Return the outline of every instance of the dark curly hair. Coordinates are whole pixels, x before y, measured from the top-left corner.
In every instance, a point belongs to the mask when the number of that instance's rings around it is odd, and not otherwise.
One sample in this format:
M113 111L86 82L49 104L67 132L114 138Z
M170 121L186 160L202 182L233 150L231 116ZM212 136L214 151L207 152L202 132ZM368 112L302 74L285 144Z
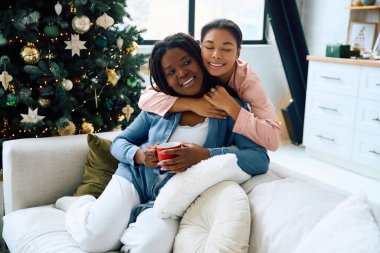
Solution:
M161 60L164 54L169 50L175 48L179 48L187 52L197 63L200 67L203 73L203 84L201 92L197 96L201 96L207 92L216 85L220 85L226 88L229 93L236 98L234 91L225 85L218 79L210 75L205 68L202 61L200 45L189 35L184 33L178 33L167 37L163 40L156 43L150 55L149 61L150 77L150 82L153 88L157 91L161 91L169 95L179 97L184 95L176 93L168 84L161 66Z

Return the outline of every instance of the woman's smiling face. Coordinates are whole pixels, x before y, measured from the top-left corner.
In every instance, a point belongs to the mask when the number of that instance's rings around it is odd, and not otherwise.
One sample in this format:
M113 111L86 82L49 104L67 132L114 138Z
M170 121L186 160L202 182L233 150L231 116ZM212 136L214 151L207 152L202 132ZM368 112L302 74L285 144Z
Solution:
M200 67L194 58L193 58L184 50L180 48L173 48L164 53L162 57L161 62L162 73L165 77L169 86L177 93L184 96L199 96L202 90L203 82L203 73Z
M235 63L238 58L240 53L240 49L237 44L236 40L232 34L228 30L220 28L214 28L207 32L203 39L201 46L201 50L203 62L208 72L212 75L220 79L222 82L227 83L229 80L234 70Z

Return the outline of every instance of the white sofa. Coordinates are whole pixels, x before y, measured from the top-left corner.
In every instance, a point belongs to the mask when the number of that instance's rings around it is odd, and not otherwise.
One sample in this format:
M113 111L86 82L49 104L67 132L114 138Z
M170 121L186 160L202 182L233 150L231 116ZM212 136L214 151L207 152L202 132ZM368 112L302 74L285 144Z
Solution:
M293 172L277 164L271 163L268 174L253 177L241 185L248 196L251 222L247 225L250 230L249 241L246 247L221 252L277 253L328 252L380 252L380 207L361 198L351 197L346 193L312 179ZM13 140L5 142L3 146L4 192L5 213L3 235L5 241L12 253L65 253L83 253L65 229L65 213L55 208L54 203L59 197L72 195L81 181L83 166L88 151L86 135ZM108 132L97 135L112 140L118 132ZM215 205L210 205L206 211L206 215L213 215ZM213 253L212 250L199 250L195 252ZM191 245L191 239L181 236L180 240L188 240ZM197 212L205 216L205 209Z

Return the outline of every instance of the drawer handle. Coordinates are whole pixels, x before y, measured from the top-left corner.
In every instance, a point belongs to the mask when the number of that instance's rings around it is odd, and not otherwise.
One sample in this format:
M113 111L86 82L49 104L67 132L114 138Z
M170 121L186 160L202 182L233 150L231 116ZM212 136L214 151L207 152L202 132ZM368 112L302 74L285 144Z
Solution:
M379 86L380 86L380 83L377 83L374 85Z
M327 140L333 142L335 142L335 139L334 138L330 138L320 135L316 135L317 137L323 139L323 140Z
M329 80L333 80L340 81L341 79L342 78L327 76L321 76L321 78L328 79Z
M380 118L378 117L371 120L375 121L380 122Z
M374 150L369 150L369 152L375 154L376 155L380 155L380 153Z
M338 109L328 107L322 106L320 106L318 107L324 110L328 110L331 111L338 112Z

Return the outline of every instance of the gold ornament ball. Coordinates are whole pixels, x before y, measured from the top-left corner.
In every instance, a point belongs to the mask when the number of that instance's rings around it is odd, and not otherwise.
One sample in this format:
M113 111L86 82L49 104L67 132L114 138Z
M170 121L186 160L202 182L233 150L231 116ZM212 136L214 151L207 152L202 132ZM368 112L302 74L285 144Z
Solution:
M89 134L94 132L94 127L92 123L84 122L83 124L82 122L81 129L81 133L85 134Z
M60 136L73 135L75 133L76 129L76 128L73 122L70 121L66 127L64 128L58 129L58 132Z
M134 41L132 41L130 47L125 50L125 52L127 55L130 54L133 56L137 54L138 52L138 44Z
M25 63L29 64L33 64L37 63L40 59L41 57L41 53L33 43L27 43L27 45L22 48L20 54Z
M50 106L51 102L51 101L50 99L40 98L38 101L41 106L41 107L45 108L49 106Z
M90 20L87 16L83 15L81 16L75 16L72 20L72 27L74 30L75 31L82 34L86 32L90 29L91 25L91 21Z
M106 68L106 73L108 77L108 78L107 82L111 83L114 86L116 86L120 78L117 73L114 69L110 69Z

